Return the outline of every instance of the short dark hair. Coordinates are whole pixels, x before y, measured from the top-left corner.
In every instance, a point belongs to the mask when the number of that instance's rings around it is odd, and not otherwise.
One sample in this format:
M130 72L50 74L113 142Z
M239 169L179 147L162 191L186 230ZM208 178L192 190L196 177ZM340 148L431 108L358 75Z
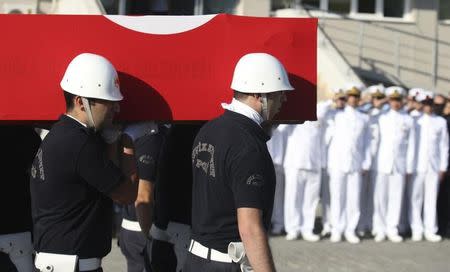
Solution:
M389 100L402 102L403 98L401 97L389 97Z
M74 101L75 95L72 94L68 92L64 91L64 95L66 107L66 111L69 111L73 109L74 107Z
M247 94L237 91L234 91L234 93L233 97L238 100L245 98L247 95Z
M234 90L234 94L233 96L236 100L240 100L244 99L249 96L255 95L255 94L259 96L262 94L252 93L245 93Z
M353 94L349 94L348 97L352 96L356 98L361 98L361 95Z
M423 105L432 106L434 105L434 100L431 98L427 98L429 99L426 99L421 102Z

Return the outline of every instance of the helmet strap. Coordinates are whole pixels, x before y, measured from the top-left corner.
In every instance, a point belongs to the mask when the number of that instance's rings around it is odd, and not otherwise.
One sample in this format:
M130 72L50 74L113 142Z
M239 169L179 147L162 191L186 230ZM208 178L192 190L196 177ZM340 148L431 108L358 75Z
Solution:
M268 106L267 95L265 94L261 94L262 104L262 111L261 113L263 120L267 121L269 117Z
M93 128L95 132L96 130L96 129L92 114L90 106L89 101L87 98L83 97L81 97L84 108L85 108L88 119L88 127Z

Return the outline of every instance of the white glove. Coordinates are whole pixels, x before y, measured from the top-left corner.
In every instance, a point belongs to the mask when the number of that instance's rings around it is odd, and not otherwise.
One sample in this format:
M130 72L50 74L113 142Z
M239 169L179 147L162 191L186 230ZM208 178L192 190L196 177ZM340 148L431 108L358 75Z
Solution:
M104 128L101 133L102 136L106 143L111 144L117 141L121 135L122 133L122 132L118 126L114 126L112 127Z
M128 125L125 129L124 132L126 134L134 141L139 138L145 135L147 135L156 134L158 131L158 127L156 123L154 122L142 122L140 123L136 123Z

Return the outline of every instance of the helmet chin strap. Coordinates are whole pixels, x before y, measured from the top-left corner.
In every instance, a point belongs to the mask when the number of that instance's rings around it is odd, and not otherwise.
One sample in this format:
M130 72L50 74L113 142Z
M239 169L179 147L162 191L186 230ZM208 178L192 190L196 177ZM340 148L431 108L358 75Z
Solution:
M264 121L267 121L269 117L269 112L268 108L267 95L265 94L261 94L262 104L262 110L261 114Z
M83 97L81 97L83 105L86 110L87 115L88 119L88 126L89 128L93 128L95 132L97 130L95 126L95 122L94 122L90 106L89 101L87 98Z

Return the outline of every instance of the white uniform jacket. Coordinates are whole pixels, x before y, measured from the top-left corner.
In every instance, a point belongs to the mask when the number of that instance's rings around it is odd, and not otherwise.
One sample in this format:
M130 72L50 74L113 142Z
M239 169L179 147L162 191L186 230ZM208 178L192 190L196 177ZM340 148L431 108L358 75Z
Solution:
M363 170L369 170L371 164L370 147L370 138L369 119L368 115L360 112L356 109L355 109L347 105L343 111L338 111L335 116L333 121L329 122L329 126L327 130L327 134L330 138L330 144L328 152L328 169L335 170L346 173L357 172Z
M449 136L448 134L446 120L443 118L434 114L430 115L424 114L417 119L416 128L417 143L416 154L416 171L419 172L425 173L428 169L436 172L441 171L446 171L448 163ZM431 166L431 169L427 168Z
M287 141L287 137L286 132L287 125L279 125L274 129L272 130L272 134L271 138L267 143L268 150L272 158L273 163L276 165L283 165L284 160Z
M390 110L389 111L381 115L378 121L379 137L380 142L378 151L377 162L378 172L389 174L395 173L402 174L410 174L413 172L415 155L415 128L413 118L408 115L406 112Z
M319 121L324 119L328 112L332 110L333 110L332 105L332 100L325 100L327 101L320 102L318 103L316 108L317 118Z
M321 155L323 147L321 133L320 122L318 121L310 122L312 121L307 121L303 124L297 125L288 125L286 132L288 136L287 145L284 163L284 168L292 168L315 171L320 171L322 167L322 155Z
M321 136L323 145L322 150L322 156L323 168L328 168L328 154L334 128L334 119L337 113L343 111L343 109L337 109L331 108L324 114L323 119L318 119L321 125Z
M422 114L421 112L415 109L413 110L408 114L414 119L415 117L416 119L420 117Z
M378 121L380 116L386 111L382 109L381 110L377 108L372 108L369 112L369 118L370 138L371 136L370 143L370 153L372 158L371 165L371 170L376 171L377 169L377 160L376 160L378 152L379 146L379 132Z

